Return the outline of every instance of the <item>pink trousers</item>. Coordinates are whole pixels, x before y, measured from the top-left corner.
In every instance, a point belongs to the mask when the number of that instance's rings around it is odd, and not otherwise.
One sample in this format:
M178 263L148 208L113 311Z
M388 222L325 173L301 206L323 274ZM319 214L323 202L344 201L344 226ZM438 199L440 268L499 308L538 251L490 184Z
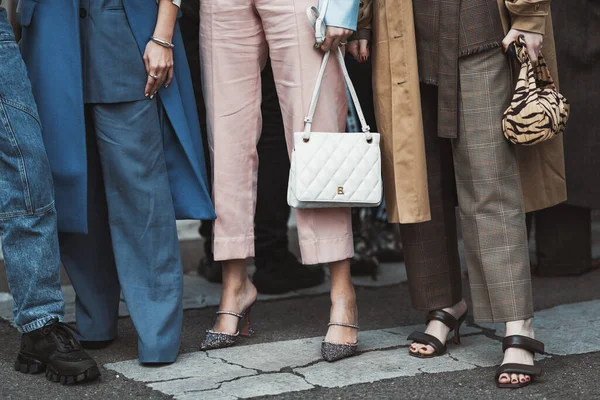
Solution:
M214 232L214 255L216 260L243 259L254 256L254 218L256 199L258 160L256 147L261 131L261 91L260 70L270 56L284 123L288 149L291 153L293 143L292 136L294 131L302 131L323 54L321 50L314 49L314 32L306 15L306 8L317 5L318 0L202 0L200 10L200 46L204 95L206 103L209 140L213 164L214 199L217 215ZM313 264L344 260L353 256L353 248L350 209L331 209L297 210L297 223L303 264ZM313 131L343 132L347 113L346 93L341 70L336 59L332 56L327 68L313 125Z

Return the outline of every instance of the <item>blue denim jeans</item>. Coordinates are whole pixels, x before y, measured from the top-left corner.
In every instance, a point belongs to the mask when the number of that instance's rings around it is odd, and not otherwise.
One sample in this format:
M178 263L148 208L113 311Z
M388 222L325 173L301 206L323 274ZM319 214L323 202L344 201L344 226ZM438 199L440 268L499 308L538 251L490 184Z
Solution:
M52 178L41 134L41 127L29 80L5 10L0 7L0 231L9 285L14 301L14 312L15 322L21 332L26 333L42 327L45 323L54 318L63 319L64 301L60 286L60 262Z

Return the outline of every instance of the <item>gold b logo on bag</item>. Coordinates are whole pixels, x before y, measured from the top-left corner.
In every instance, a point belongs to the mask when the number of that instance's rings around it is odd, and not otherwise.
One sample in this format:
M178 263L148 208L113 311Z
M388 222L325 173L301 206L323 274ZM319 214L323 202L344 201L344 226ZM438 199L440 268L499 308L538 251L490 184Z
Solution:
M340 195L344 195L344 191L343 186L338 186L337 194Z

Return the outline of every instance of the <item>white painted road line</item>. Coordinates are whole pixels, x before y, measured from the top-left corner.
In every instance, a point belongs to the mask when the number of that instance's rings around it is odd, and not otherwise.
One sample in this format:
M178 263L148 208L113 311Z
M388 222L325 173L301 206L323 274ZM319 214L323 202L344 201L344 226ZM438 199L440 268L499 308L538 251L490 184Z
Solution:
M415 329L423 330L423 326L405 326L396 328L360 332L360 355L331 364L322 361L319 352L321 337L235 347L207 352L196 352L182 355L175 364L160 368L148 368L140 366L136 360L108 364L104 366L132 380L143 382L152 388L180 400L201 399L218 399L231 400L309 390L316 387L333 388L428 373L441 373L499 365L502 359L500 341L488 337L479 329L470 327L461 331L465 337L461 346L450 345L447 354L434 360L423 360L408 356L406 336ZM600 351L600 300L559 306L536 313L535 323L536 337L546 343L547 356L577 354ZM495 329L499 325L484 325ZM495 334L503 335L500 330Z

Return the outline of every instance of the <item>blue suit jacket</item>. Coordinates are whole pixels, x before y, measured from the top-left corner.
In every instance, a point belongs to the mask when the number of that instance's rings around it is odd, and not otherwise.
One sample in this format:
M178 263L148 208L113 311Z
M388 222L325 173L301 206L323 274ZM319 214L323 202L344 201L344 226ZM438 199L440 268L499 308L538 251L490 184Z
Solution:
M43 127L43 135L54 178L60 231L87 233L87 177L85 128L78 0L21 0L21 22L23 26L22 51L28 70ZM174 37L174 52L175 76L168 89L161 89L159 96L176 135L169 135L170 130L165 130L164 148L176 215L180 219L214 219L215 215L208 188L201 135L190 74L178 25ZM149 38L153 32L158 10L155 0L123 0L130 26L139 48L141 57Z

